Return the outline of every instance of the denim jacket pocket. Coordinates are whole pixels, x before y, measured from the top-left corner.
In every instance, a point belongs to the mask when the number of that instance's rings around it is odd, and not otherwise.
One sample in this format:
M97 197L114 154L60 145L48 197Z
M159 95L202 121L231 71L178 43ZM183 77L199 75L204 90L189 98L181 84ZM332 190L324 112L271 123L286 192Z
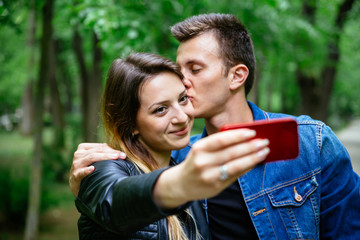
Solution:
M318 185L314 175L311 179L303 180L305 181L298 182L281 187L268 193L271 203L273 207L292 206L296 207L303 205L309 196L317 189Z
M319 207L318 198L315 193L318 188L318 184L314 175L312 177L298 181L292 181L281 185L281 186L266 192L273 210L272 215L273 223L276 227L284 230L288 236L289 239L318 239L319 233Z

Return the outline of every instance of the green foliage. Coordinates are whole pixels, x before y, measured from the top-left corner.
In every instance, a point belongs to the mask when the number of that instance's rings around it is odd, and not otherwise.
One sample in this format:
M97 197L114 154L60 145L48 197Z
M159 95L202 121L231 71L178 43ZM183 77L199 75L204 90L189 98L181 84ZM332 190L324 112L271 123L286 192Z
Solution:
M204 125L204 120L202 119L195 119L194 122L193 128L191 134L192 135L202 134L205 124Z
M28 74L24 71L18 71L21 69L26 68L27 60L27 53L26 49L22 51L18 50L19 46L24 45L24 36L14 31L14 28L5 27L1 27L0 36L0 42L3 47L0 53L0 77L0 99L0 115L7 113L13 113L16 108L20 107L21 98L25 84L26 80L28 80Z
M360 85L359 76L360 76L358 64L360 61L360 54L359 56L360 48L357 43L360 41L360 34L359 36L360 27L357 20L354 18L347 23L340 45L342 54L337 77L338 81L335 82L333 98L331 102L331 116L341 122L355 116L359 116L360 111L359 90ZM353 14L359 16L360 16L360 5L359 3Z
M79 72L73 53L71 41L75 25L79 28L85 42L84 47L88 66L91 62L91 31L94 30L100 40L103 53L102 65L104 77L109 66L114 58L126 55L132 51L142 51L158 53L175 60L177 42L170 34L169 27L182 19L197 14L211 12L234 13L248 27L254 41L256 54L258 62L260 90L260 105L271 111L278 111L285 110L294 114L298 113L300 97L295 75L297 69L305 69L307 74L319 79L321 69L327 60L327 47L329 40L336 32L334 28L335 14L342 0L330 1L316 1L316 12L313 23L304 18L302 11L303 1L297 0L291 1L283 0L231 1L200 0L196 1L185 0L171 1L127 0L122 2L89 0L83 1L64 0L56 2L54 25L54 34L61 44L61 50L58 54L58 58L64 62L65 66L58 71L60 76L64 74L73 86L72 91L76 106L79 106ZM11 111L18 107L24 84L32 73L16 70L16 66L25 66L27 59L26 51L19 51L18 45L24 45L25 41L27 6L22 0L2 6L4 26L0 34L0 41L11 43L9 47L0 52L1 69L0 90L1 101L0 112ZM342 54L350 57L354 55L349 45L342 45ZM342 42L350 41L353 37L357 38L358 32L354 31L352 35L346 34L341 36ZM355 8L348 22L358 20L359 12ZM342 57L340 68L351 68L351 64ZM357 78L359 69L352 68L351 80ZM358 109L349 105L356 116L360 114ZM21 30L22 34L17 36L13 26ZM338 86L334 91L334 97L341 94L337 92ZM19 10L15 11L16 6L24 6ZM18 87L14 88L15 80Z
M29 166L32 159L32 139L29 137L24 137L15 132L8 132L0 131L0 182L0 195L2 196L0 200L0 225L5 224L10 225L14 224L20 227L24 224L25 216L28 202L30 173ZM43 172L41 204L41 211L45 211L51 207L57 206L73 196L67 185L67 175L71 165L71 157L68 151L60 152L51 147L51 143L53 135L52 131L48 128L45 132L45 143L43 147ZM68 192L62 196L56 188L66 183L66 188ZM73 133L67 132L67 138L73 137ZM75 146L75 143L69 139L68 142ZM71 148L71 155L75 150ZM63 194L65 190L61 190Z
M102 51L102 61L101 65L104 79L109 65L115 58L127 55L130 51L140 51L158 53L175 61L178 43L170 34L170 26L190 16L203 13L215 12L235 14L248 28L254 42L258 66L257 72L259 88L259 106L267 110L295 114L300 114L300 92L295 72L299 69L318 80L323 66L327 63L327 46L338 32L334 25L336 11L343 0L316 0L316 12L312 22L305 18L302 12L303 0L250 0L246 1L214 0L170 0L166 1L138 0L109 1L104 0L64 0L55 2L53 26L56 43L56 68L59 92L65 113L65 149L57 149L52 145L53 139L52 118L50 110L51 104L46 98L47 115L45 119L48 127L45 134L46 142L44 146L44 194L43 209L57 203L57 197L53 194L58 180L65 180L75 150L81 139L81 126L80 73L73 47L73 35L76 27L82 36L86 65L92 66L92 31L99 37ZM31 2L22 0L0 1L0 43L2 47L0 54L0 116L7 113L13 113L20 107L25 85L37 77L39 35L41 36L40 21L42 1L36 1L37 24L36 37L37 42L33 49L27 48L28 16ZM353 9L345 24L344 32L340 36L340 45L341 57L330 106L330 125L335 124L354 116L360 116L360 106L358 94L360 90L358 64L360 60L359 52L360 30L358 22L360 14L360 2L356 1ZM28 188L28 168L32 150L31 139L24 139L15 132L13 140L8 133L0 132L0 155L2 159L0 167L0 179L3 183L0 188L0 196L8 196L0 201L0 211L8 210L15 214L24 214ZM192 134L201 134L204 125L202 120L196 120ZM35 67L28 69L30 53L35 53Z
M17 134L12 134L0 131L0 156L1 160L0 165L0 179L1 183L0 188L0 195L2 196L0 202L0 214L6 218L0 220L0 222L4 221L8 224L13 224L18 223L23 224L27 206L29 183L29 164L31 151L30 150L32 146L30 139L25 139L21 136Z
M0 187L0 192L2 199L0 202L0 212L4 219L0 219L0 223L5 220L9 225L18 223L23 224L23 222L26 211L28 196L28 186L29 186L27 174L24 174L24 172L19 173L15 173L13 168L10 169L2 167L0 171L0 180L2 183Z

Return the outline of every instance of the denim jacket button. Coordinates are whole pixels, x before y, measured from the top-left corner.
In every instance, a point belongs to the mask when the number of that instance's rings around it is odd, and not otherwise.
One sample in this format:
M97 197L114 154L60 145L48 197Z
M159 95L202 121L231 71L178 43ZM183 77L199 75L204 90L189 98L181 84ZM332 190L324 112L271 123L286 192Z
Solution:
M301 202L302 200L302 196L297 193L295 193L295 199L297 202Z
M299 194L298 193L296 190L296 188L294 187L295 201L300 202L302 201L302 196Z

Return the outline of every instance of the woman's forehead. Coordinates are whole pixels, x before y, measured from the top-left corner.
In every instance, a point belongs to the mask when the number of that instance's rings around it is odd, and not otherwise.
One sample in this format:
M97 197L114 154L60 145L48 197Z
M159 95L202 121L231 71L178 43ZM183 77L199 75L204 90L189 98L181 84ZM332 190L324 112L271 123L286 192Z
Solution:
M159 101L164 101L172 99L177 99L181 93L185 90L185 86L183 85L182 81L179 76L174 73L166 72L159 74L152 78L146 81L143 85L141 89L140 94L141 103L149 103Z

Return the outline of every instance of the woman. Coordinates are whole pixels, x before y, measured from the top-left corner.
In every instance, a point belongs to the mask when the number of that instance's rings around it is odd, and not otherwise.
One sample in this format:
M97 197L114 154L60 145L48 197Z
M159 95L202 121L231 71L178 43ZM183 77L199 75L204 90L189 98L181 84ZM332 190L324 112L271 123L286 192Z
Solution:
M200 203L196 200L214 196L233 183L238 176L230 171L244 173L266 158L266 154L257 154L268 145L262 140L253 140L248 143L242 143L256 136L252 130L237 130L214 134L194 144L186 160L168 170L166 168L176 164L171 158L171 151L187 146L193 121L193 109L181 80L182 76L176 64L168 60L152 54L134 53L124 60L116 59L109 69L103 100L103 120L110 147L126 153L127 159L116 161L103 161L94 163L95 171L83 180L76 201L76 205L81 214L78 224L80 239L167 239L171 240L196 239L210 239L207 222ZM169 178L173 190L181 192L181 198L171 196L170 191L160 191L155 185L160 175L164 171L173 173L173 178ZM226 162L229 167L227 171L222 168Z
M128 158L124 161L104 161L95 164L96 168L95 172L83 180L77 200L76 205L81 214L78 224L80 239L209 239L209 234L206 219L198 201L176 208L169 212L159 211L153 201L149 201L152 193L148 191L164 168L174 164L171 158L171 150L180 149L186 146L190 139L190 132L193 122L193 109L181 80L182 76L176 64L166 59L154 55L142 53L134 53L124 60L118 59L114 61L109 70L103 100L103 120L110 146L125 152Z

